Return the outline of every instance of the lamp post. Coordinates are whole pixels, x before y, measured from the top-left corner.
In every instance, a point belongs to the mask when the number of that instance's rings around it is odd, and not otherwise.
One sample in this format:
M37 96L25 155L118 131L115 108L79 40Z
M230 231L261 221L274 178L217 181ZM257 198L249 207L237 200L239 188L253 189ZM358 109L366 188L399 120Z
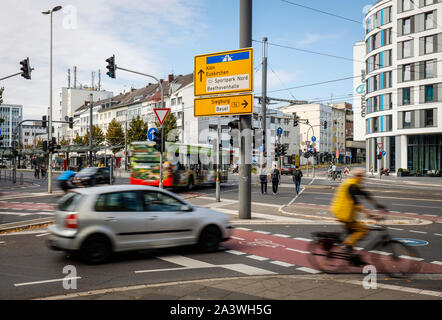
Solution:
M63 7L57 6L50 10L41 13L46 15L50 15L50 89L49 104L48 127L48 142L52 141L52 41L53 35L52 37L53 31L53 12L59 11ZM50 148L49 152L48 169L48 193L52 193L52 152Z

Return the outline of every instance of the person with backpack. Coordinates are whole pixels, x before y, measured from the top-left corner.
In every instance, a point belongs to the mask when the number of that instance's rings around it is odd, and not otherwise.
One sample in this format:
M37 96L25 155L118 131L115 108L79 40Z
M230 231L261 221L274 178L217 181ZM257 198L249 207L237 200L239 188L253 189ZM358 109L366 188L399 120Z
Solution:
M278 170L276 165L275 164L274 169L271 174L272 184L273 194L276 195L278 191L278 187L280 179L280 171Z
M259 179L260 177L261 189L261 193L263 194L267 194L267 185L268 181L266 171L264 168L262 168L260 174Z
M296 190L296 194L299 195L300 186L302 177L303 177L302 171L299 168L299 166L296 166L294 171L293 172L293 181L295 182Z

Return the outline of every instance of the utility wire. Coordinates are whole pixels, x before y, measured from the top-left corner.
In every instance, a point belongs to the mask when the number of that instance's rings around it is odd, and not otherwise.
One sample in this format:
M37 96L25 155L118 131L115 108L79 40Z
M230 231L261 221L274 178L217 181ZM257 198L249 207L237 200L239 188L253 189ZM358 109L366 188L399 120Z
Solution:
M268 65L271 70L275 75L284 87L285 87L285 85L277 74L269 64ZM290 90L286 88L287 89L283 89L283 90L287 90L294 100L296 100L296 99ZM274 91L270 91L268 92L272 92Z

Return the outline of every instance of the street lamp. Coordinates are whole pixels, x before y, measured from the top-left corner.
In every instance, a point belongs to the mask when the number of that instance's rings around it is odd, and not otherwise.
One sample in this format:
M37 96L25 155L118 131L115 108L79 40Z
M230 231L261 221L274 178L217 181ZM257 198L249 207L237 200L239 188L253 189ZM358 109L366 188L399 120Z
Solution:
M52 51L53 17L53 12L59 11L63 6L56 6L51 10L42 12L42 14L49 15L50 13L50 89L49 104L48 127L48 141L52 141ZM48 173L48 193L52 193L52 152L53 151L49 150Z

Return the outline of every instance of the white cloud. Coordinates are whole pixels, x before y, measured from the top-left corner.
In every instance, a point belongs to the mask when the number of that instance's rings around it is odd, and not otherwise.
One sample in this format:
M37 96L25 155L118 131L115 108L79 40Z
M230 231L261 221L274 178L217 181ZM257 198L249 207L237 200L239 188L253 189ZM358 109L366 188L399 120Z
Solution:
M295 41L296 45L301 46L308 46L321 41L331 40L335 40L339 38L339 35L335 34L324 34L306 33L304 39L299 40Z
M115 53L116 63L129 69L143 70L158 77L163 77L168 71L169 62L166 67L162 65L163 59L162 55L171 43L183 43L201 33L204 26L196 19L202 10L203 0L96 0L92 1L84 0L35 1L31 0L3 0L0 13L2 48L0 52L0 77L19 72L19 61L26 57L30 58L31 67L35 68L32 74L32 80L26 80L20 76L5 80L0 85L5 86L4 103L24 104L24 115L41 115L46 113L49 102L49 42L50 20L49 16L40 14L56 5L74 6L77 12L76 20L77 28L72 30L64 28L69 17L64 11L55 12L53 16L53 90L67 85L67 69L71 67L71 82L73 78L73 65L78 66L77 78L80 83L90 84L92 71L96 71L95 84L98 78L97 70L101 69L103 87L117 94L122 90L124 85L139 87L154 80L117 70L117 81L107 77L105 59Z

